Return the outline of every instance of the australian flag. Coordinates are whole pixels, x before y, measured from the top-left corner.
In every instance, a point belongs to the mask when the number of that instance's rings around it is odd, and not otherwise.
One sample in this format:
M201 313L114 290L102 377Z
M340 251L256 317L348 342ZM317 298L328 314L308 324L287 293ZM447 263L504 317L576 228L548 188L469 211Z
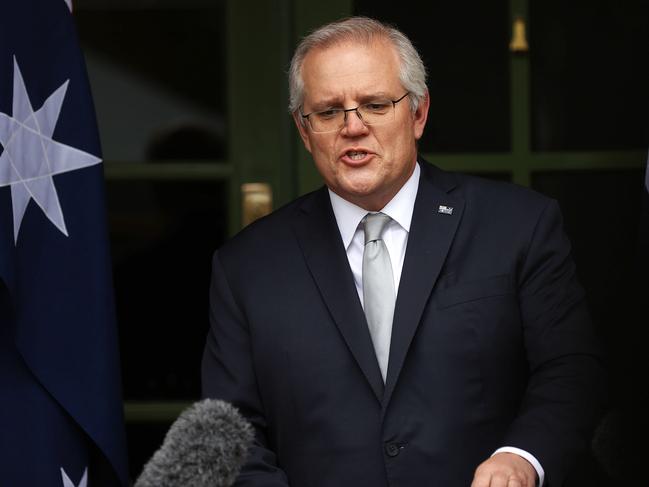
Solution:
M119 363L104 202L103 173L94 110L82 57L77 40L69 0L0 0L0 486L68 487L123 486L128 485Z

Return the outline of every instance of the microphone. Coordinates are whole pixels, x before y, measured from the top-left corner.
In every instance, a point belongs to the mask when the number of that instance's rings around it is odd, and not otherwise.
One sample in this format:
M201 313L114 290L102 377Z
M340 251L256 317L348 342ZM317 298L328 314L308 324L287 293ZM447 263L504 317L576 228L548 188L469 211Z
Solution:
M233 484L246 457L254 436L252 427L240 414L235 407L221 400L206 399L195 403L179 415L168 431L162 445L154 454L144 468L134 487L229 487Z

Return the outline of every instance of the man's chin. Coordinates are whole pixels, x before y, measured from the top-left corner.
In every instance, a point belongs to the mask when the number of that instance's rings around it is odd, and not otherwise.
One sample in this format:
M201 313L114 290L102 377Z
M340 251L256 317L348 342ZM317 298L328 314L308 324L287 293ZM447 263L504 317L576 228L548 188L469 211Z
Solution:
M375 186L371 186L367 187L360 187L348 188L341 192L336 193L346 200L356 204L356 205L369 211L378 211L386 205L387 201L384 203L380 194Z

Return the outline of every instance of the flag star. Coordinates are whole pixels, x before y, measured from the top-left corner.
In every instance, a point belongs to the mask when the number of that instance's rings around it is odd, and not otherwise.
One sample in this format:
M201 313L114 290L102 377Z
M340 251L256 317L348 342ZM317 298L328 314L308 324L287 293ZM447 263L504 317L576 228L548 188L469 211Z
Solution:
M88 468L85 469L82 477L78 486L75 485L69 477L63 468L61 468L61 474L63 483L63 487L87 487Z
M14 57L13 92L13 107L11 116L0 111L0 144L4 149L0 156L0 187L9 185L11 189L14 229L14 239L17 243L20 227L29 201L33 199L47 217L64 235L68 234L53 177L55 175L91 166L101 162L100 158L51 139L60 115L62 105L67 92L69 80L52 93L39 110L34 111L21 73L16 59Z

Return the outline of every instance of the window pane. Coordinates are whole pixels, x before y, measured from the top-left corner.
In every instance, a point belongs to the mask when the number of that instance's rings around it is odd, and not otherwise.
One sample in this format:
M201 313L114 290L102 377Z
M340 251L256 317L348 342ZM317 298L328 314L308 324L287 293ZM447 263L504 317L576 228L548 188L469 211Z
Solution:
M534 150L579 150L646 149L649 138L649 3L645 0L630 0L619 2L608 0L579 0L568 2L556 0L530 2L530 46L532 85L532 142Z
M224 184L216 182L170 182L114 181L108 183L109 218L124 387L126 399L197 399L200 395L200 361L208 327L208 294L212 252L224 241L226 233L225 197Z
M86 59L96 105L105 158L109 160L136 161L156 159L223 159L226 155L226 113L225 10L223 1L143 1L85 1L75 2L75 16Z
M421 152L478 152L509 151L510 143L509 52L508 1L500 0L487 2L476 0L465 2L422 2L408 0L396 3L386 0L355 0L355 13L372 17L394 24L411 39L422 56L428 71L431 106L427 128L420 145Z

